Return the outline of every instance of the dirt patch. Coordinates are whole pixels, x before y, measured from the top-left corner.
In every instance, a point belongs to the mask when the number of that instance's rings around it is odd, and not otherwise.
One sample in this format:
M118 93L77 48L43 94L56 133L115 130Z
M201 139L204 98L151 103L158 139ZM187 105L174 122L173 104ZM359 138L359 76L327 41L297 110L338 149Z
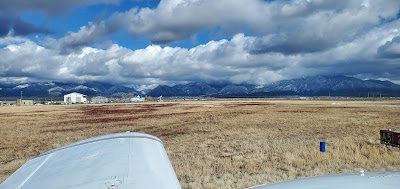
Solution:
M108 105L100 106L84 106L80 109L84 112L85 115L94 116L110 115L117 114L137 114L150 113L159 109L162 108L172 107L176 105L177 104L148 104L144 105L140 105L134 107L136 108L129 107L113 106Z

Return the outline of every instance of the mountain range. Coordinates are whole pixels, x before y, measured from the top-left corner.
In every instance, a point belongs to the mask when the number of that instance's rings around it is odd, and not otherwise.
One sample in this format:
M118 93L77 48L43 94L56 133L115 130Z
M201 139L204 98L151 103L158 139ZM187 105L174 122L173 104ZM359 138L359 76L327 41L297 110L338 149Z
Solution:
M141 94L141 93L132 88L105 83L95 82L90 82L79 84L70 83L52 82L38 82L36 83L12 84L0 84L0 97L17 97L21 95L21 90L24 97L59 97L72 92L76 92L84 94L90 96L97 96L99 95L113 97L120 97L126 95L130 93L135 94Z
M0 97L18 97L22 91L24 97L37 97L60 96L72 92L77 92L85 94L89 96L95 96L99 95L113 97L121 97L128 94L146 95L156 97L160 96L169 97L206 96L219 97L256 97L279 96L343 96L356 97L379 96L387 97L388 96L400 96L400 86L389 81L373 80L363 80L352 77L344 76L314 76L295 79L278 81L265 85L240 84L224 83L192 82L185 84L180 84L172 86L161 85L149 91L145 94L132 88L105 83L93 82L78 84L54 82L15 84L0 84Z
M203 82L199 82L177 85L171 87L167 86L158 86L147 94L153 96L204 96L227 97L241 97L274 96L346 96L352 97L383 96L400 96L400 85L398 85L389 81L371 80L363 80L352 77L344 76L311 76L313 77L308 77L274 82L267 85L243 85L231 84L219 85L217 86Z

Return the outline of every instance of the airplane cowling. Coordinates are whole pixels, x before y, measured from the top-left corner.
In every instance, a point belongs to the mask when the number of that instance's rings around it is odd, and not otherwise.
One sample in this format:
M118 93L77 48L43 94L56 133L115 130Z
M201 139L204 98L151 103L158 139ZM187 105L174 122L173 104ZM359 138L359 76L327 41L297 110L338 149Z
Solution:
M156 137L147 134L126 132L106 135L88 139L49 151L38 156L27 162L0 185L0 189L91 189L122 189L145 188L170 189L180 189L181 187L168 157L161 140Z

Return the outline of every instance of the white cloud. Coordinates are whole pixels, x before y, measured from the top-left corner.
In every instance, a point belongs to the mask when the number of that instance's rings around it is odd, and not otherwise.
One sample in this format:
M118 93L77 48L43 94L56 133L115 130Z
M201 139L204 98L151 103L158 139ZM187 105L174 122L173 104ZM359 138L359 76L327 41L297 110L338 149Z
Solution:
M349 42L372 29L380 26L385 22L396 19L400 6L400 1L394 0L351 0L347 1L327 0L318 0L308 1L304 0L276 1L249 0L243 1L221 0L162 0L155 9L145 8L133 8L129 11L116 13L106 20L96 23L90 23L76 32L70 33L55 44L62 48L81 47L85 45L90 45L103 37L121 30L126 31L134 38L147 38L156 44L163 44L188 39L203 31L220 32L229 35L247 31L251 34L264 37L255 45L257 48L252 49L253 53L278 52L288 54L309 53L328 50Z
M58 40L51 38L46 39L44 45L49 48L55 49L64 54L68 54L75 51L80 51L84 47L90 46L92 44L98 41L98 39L114 32L115 32L115 28L110 26L106 27L105 22L93 23L92 22L85 26L82 26L78 32L70 32L62 38Z
M389 41L388 40L385 44L378 48L378 53L380 57L385 58L395 58L400 59L400 36L397 36L395 37Z
M0 38L0 76L6 81L44 80L67 81L103 81L137 86L146 89L157 84L169 84L201 80L215 81L220 80L241 83L265 84L274 81L311 75L326 74L354 75L367 78L386 78L395 81L400 81L400 66L397 60L399 53L400 22L397 18L400 2L396 0L353 0L347 1L325 0L262 1L258 0L239 1L223 0L163 0L156 9L142 8L133 8L126 12L116 13L106 20L93 23L81 27L79 31L68 33L65 37L58 39L48 39L42 43L36 43L26 38L6 36ZM232 34L232 38L208 42L189 49L185 48L151 45L143 49L131 50L112 43L103 49L90 47L95 43L113 33L125 30L135 37L147 37L157 43L162 43L186 39L204 30L212 30L218 28L227 34ZM245 28L249 31L247 35L241 34Z
M217 1L211 0L181 0L171 1L165 0L160 2L157 8L153 10L145 8L128 12L119 16L119 21L123 20L128 26L128 31L133 35L147 35L154 43L162 43L186 39L192 35L203 30L218 27L222 28L226 33L238 33L243 31L243 28L247 28L254 34L263 35L286 36L285 40L278 42L277 46L282 43L289 45L301 45L292 43L302 43L306 41L313 42L324 45L334 45L341 42L341 40L349 40L359 33L380 23L380 19L393 18L398 13L400 2L395 0L379 0L368 2L369 6L361 6L366 4L366 0L352 0L348 1L324 0L306 1L302 0L284 1L277 1L269 2L257 0L240 1L222 0Z
M323 51L318 51L311 53L304 53L288 54L277 52L253 53L249 47L256 47L264 38L249 36L238 34L229 40L224 39L203 44L190 49L177 47L163 47L156 45L151 45L143 49L131 50L115 44L105 49L99 49L91 47L84 47L79 51L62 54L56 49L42 46L27 39L10 37L0 38L5 47L0 49L0 77L5 78L11 78L15 79L28 78L33 80L74 81L103 81L129 85L135 85L145 89L156 84L170 84L188 81L228 81L236 83L244 83L264 84L274 81L311 75L326 74L339 74L363 76L370 78L386 78L396 81L400 80L399 72L400 68L399 62L388 59L381 59L378 54L378 49L393 38L400 35L400 21L394 21L371 30L350 41Z

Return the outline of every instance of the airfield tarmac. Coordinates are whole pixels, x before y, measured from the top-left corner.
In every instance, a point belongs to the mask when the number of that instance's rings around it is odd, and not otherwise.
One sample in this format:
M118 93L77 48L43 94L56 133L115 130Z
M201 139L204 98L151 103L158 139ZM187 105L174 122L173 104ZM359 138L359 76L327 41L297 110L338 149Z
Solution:
M0 183L29 159L50 149L91 137L104 134L124 131L143 132L154 135L162 139L181 184L183 188L244 188L265 183L273 183L291 179L328 174L354 172L362 170L369 171L400 171L400 150L383 146L379 141L379 128L386 128L400 131L400 100L374 101L329 101L299 100L295 101L277 100L243 100L241 101L193 101L171 102L151 102L128 104L84 105L33 106L27 107L0 107ZM322 139L327 142L327 153L319 153L319 143Z

